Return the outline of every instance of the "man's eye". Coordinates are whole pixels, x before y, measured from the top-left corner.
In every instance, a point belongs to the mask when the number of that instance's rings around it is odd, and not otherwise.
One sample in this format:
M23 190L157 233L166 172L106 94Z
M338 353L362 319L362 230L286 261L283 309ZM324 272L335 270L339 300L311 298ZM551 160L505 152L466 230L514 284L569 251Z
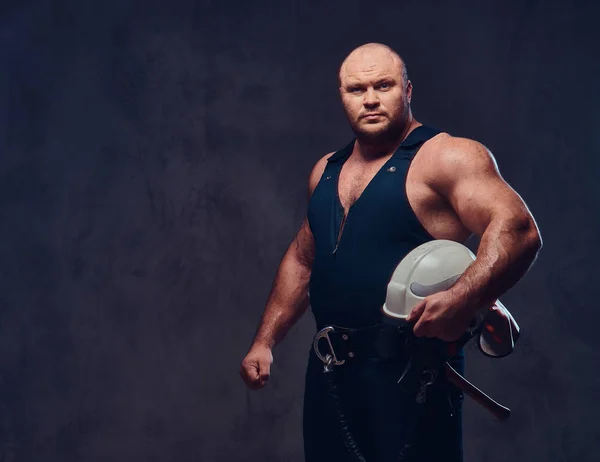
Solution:
M391 86L387 83L382 83L378 86L381 88L386 89L390 87Z
M358 87L353 87L350 89L351 90L349 91L354 93L360 91L360 88Z

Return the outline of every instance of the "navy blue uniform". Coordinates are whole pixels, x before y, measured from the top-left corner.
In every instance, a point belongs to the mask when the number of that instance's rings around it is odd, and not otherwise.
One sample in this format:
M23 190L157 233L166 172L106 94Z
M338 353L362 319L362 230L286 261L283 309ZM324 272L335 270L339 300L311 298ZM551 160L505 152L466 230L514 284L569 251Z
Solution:
M344 212L338 193L338 181L341 168L352 152L354 141L331 156L309 202L308 221L315 240L315 254L309 288L311 306L318 330L329 325L356 328L371 326L383 322L381 308L385 300L387 285L397 264L414 248L434 238L424 229L411 208L406 195L406 177L411 161L423 143L440 132L427 126L420 126L412 131L392 156L380 169L358 199L350 208L339 239ZM461 408L462 395L444 380L439 380L429 389L426 403L416 406L414 396L403 392L396 383L404 367L404 359L360 359L335 368L342 403L349 420L349 427L367 461L397 461L399 452L404 451L406 461L447 461L458 462L462 460ZM339 419L334 411L322 371L324 366L311 351L307 368L304 407L304 445L306 462L352 461L339 433ZM463 351L451 363L460 373L464 371Z

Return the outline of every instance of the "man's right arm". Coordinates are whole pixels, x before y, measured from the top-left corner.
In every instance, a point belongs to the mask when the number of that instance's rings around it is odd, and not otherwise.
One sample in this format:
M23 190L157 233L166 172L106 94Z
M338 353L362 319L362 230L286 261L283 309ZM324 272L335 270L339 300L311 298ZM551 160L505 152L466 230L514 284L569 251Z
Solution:
M311 273L315 247L314 238L310 229L306 216L299 231L287 250L280 264L260 323L250 350L242 362L239 373L250 389L257 389L263 387L267 382L270 376L270 367L273 361L272 350L285 336L289 330L300 318L309 306L308 287ZM319 160L311 172L309 180L309 200L324 171L330 153Z
M297 234L287 250L280 264L258 329L252 345L257 344L266 346L271 349L283 339L289 330L300 318L309 306L308 289L314 255L314 239L308 221L306 216ZM330 153L319 160L314 167L309 177L308 194L309 200L324 171Z

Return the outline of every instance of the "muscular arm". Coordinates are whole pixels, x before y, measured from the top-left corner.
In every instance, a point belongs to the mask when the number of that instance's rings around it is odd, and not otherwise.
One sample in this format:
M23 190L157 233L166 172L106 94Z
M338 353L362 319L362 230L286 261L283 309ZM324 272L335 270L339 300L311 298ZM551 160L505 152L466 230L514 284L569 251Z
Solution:
M314 238L310 229L307 218L305 218L297 234L287 250L280 264L253 343L266 346L271 349L282 340L290 329L304 313L309 306L308 289L314 255ZM309 180L309 200L323 172L328 159L330 153L319 160L311 172Z
M436 172L432 181L432 187L449 202L465 226L480 237L477 259L465 272L452 289L453 294L469 300L468 309L474 312L491 304L521 279L530 268L542 246L542 240L535 221L521 197L502 179L492 154L482 145L472 140L449 137L441 142Z

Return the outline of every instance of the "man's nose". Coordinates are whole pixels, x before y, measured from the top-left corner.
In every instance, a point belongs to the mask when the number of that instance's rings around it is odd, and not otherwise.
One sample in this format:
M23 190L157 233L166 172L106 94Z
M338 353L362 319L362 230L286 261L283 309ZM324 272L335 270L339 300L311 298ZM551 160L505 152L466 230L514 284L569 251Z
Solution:
M364 102L364 106L370 108L375 107L379 105L379 101L376 93L373 88L369 88L365 93Z

